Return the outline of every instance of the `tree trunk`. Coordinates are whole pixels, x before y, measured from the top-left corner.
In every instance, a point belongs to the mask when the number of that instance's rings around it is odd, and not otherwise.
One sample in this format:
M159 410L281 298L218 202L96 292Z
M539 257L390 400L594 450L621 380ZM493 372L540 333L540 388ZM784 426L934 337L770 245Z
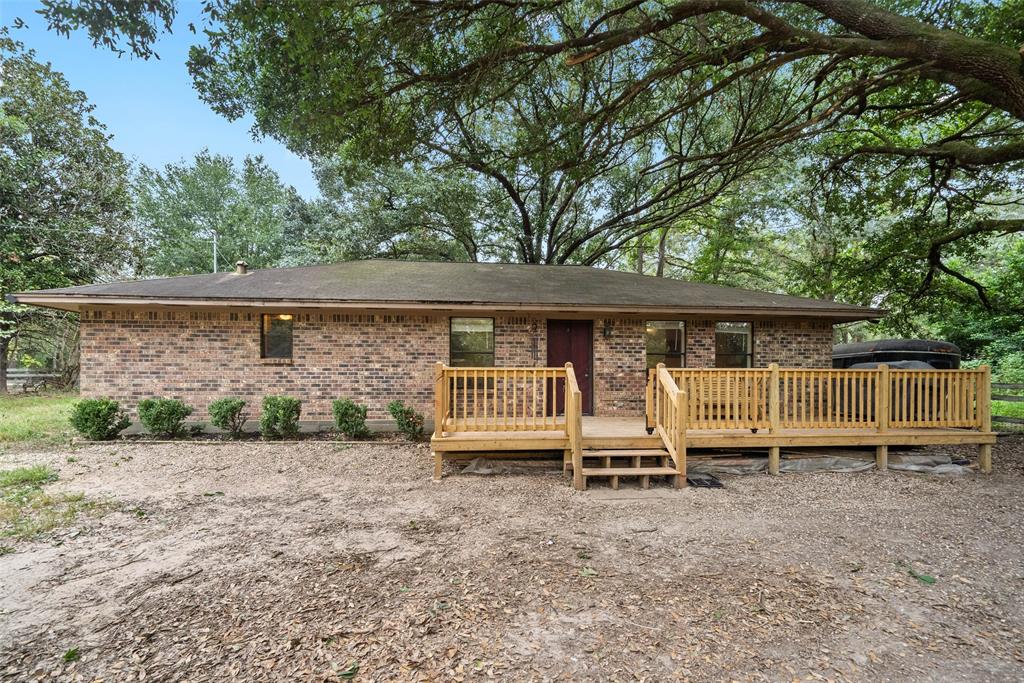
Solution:
M668 233L668 228L662 228L658 244L658 260L656 273L657 277L664 277L664 269L666 262L666 245Z
M0 336L0 394L4 394L8 393L8 382L7 378L8 372L8 354L10 343L10 336Z

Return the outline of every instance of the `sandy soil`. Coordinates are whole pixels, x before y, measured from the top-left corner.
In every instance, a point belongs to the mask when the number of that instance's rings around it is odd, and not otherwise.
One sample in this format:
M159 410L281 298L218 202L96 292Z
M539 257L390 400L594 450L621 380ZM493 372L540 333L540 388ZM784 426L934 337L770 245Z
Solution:
M1014 437L995 447L995 475L943 478L887 473L723 477L725 489L571 490L554 464L525 467L515 474L464 476L451 464L442 483L431 483L429 453L421 446L123 444L0 456L0 467L45 462L60 470L61 479L49 488L117 502L118 510L47 538L17 544L15 553L0 557L0 677L15 680L359 680L736 680L1007 681L1024 679L1024 441ZM79 661L61 661L69 648L79 648Z

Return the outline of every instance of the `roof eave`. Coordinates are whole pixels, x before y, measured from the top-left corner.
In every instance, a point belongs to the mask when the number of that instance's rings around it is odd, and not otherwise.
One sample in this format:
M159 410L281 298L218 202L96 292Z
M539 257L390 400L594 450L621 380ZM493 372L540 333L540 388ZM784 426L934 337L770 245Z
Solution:
M9 302L77 312L87 306L129 306L285 308L337 309L481 311L570 311L582 313L606 313L722 316L727 315L751 315L774 317L826 318L839 321L851 321L882 318L885 314L883 309L838 307L834 308L819 307L715 306L711 307L689 306L604 305L544 303L475 302L342 300L149 297L110 295L49 294L26 292L6 296Z

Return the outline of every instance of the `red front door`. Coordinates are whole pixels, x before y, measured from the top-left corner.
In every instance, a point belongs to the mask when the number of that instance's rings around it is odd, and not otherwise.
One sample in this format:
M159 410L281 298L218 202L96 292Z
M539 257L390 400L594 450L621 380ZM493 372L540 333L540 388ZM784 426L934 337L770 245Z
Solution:
M547 320L547 363L549 367L563 366L567 362L571 362L582 394L582 409L585 414L592 414L593 376L592 367L593 345L593 322L589 320ZM564 412L564 390L560 385L556 392L557 408L558 412Z

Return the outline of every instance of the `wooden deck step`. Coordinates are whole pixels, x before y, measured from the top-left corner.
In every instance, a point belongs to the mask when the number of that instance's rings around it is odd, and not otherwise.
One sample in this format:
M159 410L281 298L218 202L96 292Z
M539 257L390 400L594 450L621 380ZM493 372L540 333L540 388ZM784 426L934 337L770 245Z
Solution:
M656 457L667 456L668 452L663 449L595 449L591 450L582 450L582 457Z
M671 467L586 467L582 469L583 476L587 477L594 476L671 476L677 474L676 469Z

